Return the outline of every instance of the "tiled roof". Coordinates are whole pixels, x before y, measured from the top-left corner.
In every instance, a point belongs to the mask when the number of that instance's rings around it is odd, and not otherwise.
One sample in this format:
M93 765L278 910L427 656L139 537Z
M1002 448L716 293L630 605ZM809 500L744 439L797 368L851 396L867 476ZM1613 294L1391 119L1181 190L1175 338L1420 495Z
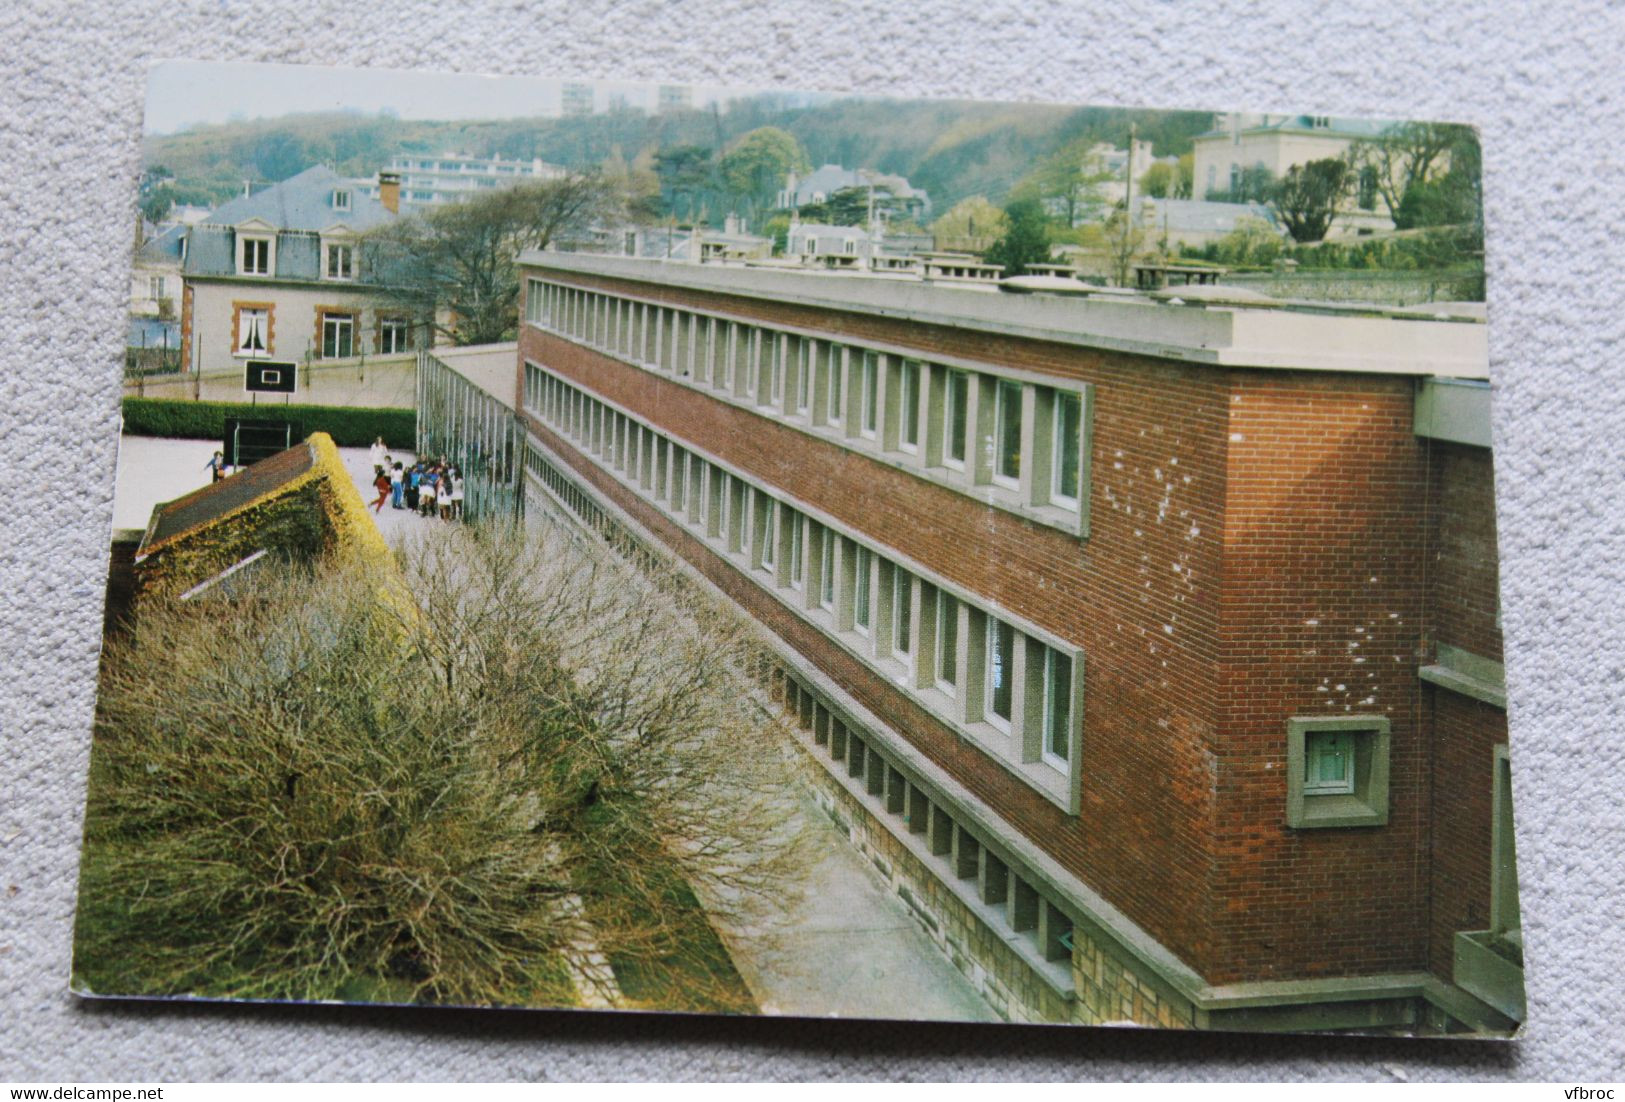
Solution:
M1398 124L1394 120L1330 116L1325 126L1315 126L1313 120L1317 117L1304 114L1282 116L1267 122L1257 121L1239 127L1241 133L1276 132L1297 132L1321 134L1354 139L1369 139L1378 137ZM1217 125L1213 128L1195 137L1200 139L1229 135L1229 126Z

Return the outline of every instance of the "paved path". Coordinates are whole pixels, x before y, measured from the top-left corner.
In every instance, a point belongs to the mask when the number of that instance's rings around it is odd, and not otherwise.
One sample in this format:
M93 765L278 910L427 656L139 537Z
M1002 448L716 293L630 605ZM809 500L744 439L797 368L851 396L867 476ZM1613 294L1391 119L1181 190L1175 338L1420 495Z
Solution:
M810 798L801 799L799 811L808 825L818 859L809 873L798 906L764 943L746 937L728 939L735 964L765 1014L880 1019L998 1021L998 1016L917 925L906 906Z

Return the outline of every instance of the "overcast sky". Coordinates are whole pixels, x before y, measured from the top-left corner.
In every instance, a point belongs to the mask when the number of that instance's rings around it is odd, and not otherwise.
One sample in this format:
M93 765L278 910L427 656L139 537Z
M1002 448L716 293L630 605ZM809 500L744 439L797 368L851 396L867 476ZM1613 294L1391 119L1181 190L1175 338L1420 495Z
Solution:
M372 115L387 107L407 119L503 118L558 114L564 76L553 79L395 70L194 61L171 61L155 64L149 71L144 129L147 134L169 133L196 124L281 116L286 114L354 109ZM633 106L653 108L657 84L595 81L596 107L602 111L618 92ZM748 93L753 90L694 87L695 106Z

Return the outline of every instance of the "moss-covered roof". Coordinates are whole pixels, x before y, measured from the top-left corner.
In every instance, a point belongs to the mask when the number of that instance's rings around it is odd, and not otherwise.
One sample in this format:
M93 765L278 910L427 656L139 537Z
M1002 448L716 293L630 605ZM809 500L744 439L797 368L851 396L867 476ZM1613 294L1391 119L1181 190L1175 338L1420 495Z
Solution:
M155 508L137 555L138 559L150 554L163 545L235 513L253 503L288 486L310 471L316 460L315 450L311 441L305 441L247 467L224 479Z

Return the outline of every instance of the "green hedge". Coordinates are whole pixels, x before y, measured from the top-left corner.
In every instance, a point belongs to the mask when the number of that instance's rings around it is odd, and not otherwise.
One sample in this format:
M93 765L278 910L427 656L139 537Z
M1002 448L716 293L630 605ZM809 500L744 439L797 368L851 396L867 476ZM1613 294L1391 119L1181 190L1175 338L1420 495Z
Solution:
M391 448L409 450L415 446L416 412L411 409L375 409L327 406L235 403L127 397L123 399L124 432L131 435L218 440L222 439L226 417L292 420L300 423L302 433L327 432L340 447L367 447L380 435Z

